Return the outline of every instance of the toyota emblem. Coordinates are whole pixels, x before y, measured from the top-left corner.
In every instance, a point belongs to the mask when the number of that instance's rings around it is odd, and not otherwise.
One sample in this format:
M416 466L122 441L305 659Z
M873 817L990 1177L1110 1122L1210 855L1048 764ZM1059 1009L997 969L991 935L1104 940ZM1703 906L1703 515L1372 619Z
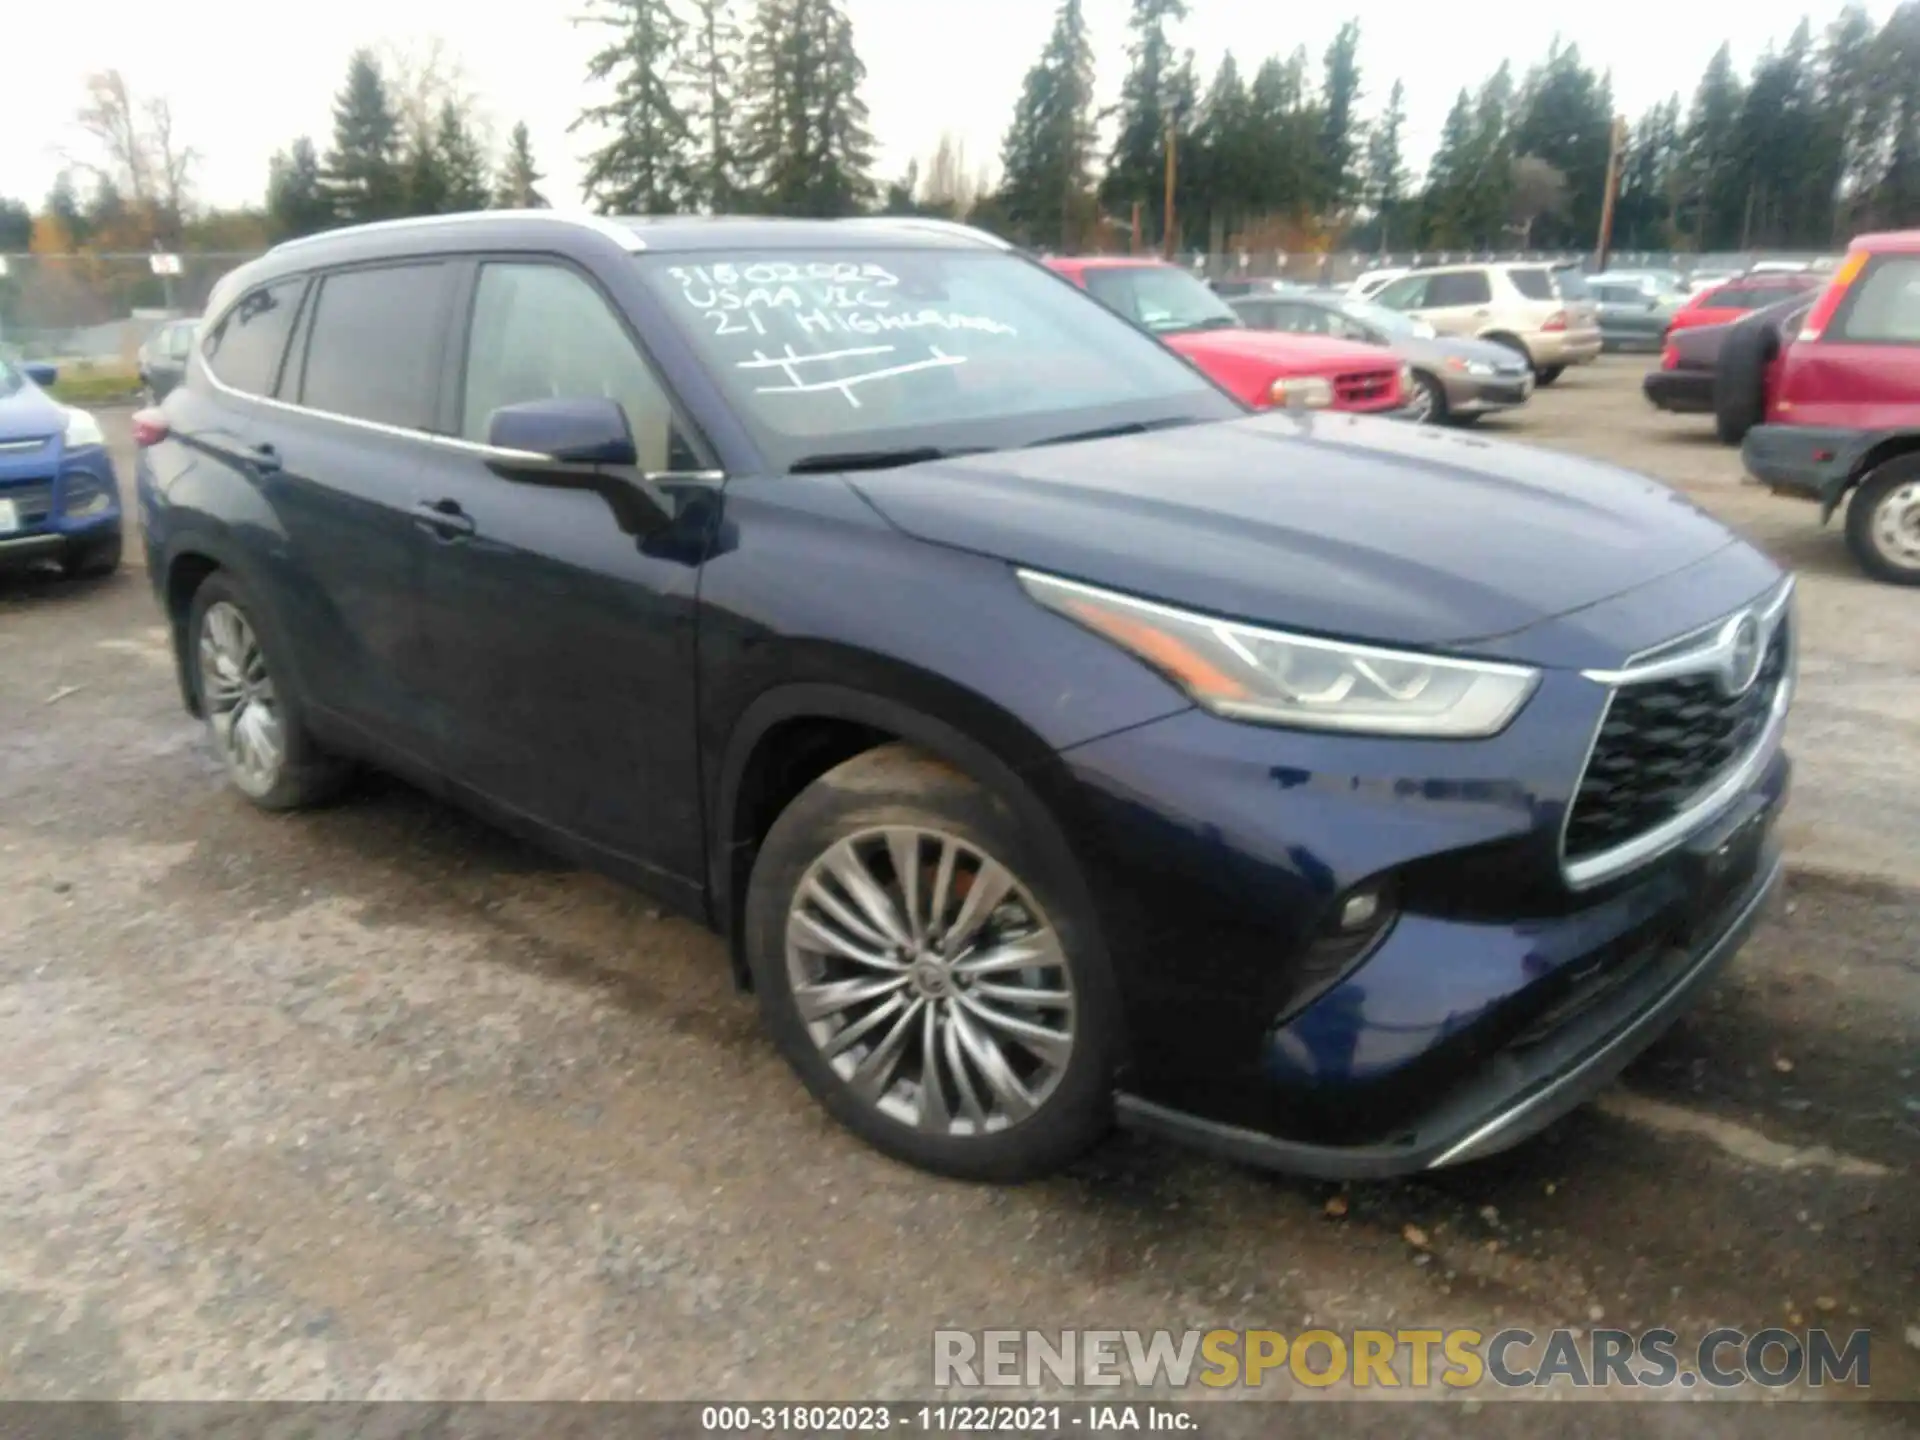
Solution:
M1751 613L1741 615L1733 625L1721 679L1724 692L1731 697L1742 695L1753 685L1762 667L1763 653L1759 624Z

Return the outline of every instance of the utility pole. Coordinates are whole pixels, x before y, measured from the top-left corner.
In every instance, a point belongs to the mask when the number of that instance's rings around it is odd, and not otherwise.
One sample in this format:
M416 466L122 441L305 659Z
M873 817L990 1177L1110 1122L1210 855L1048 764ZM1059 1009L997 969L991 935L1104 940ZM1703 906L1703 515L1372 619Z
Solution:
M1129 253L1136 256L1141 252L1143 213L1143 202L1137 199L1132 203L1132 210Z
M1596 272L1604 273L1607 267L1611 249L1613 227L1622 158L1627 136L1626 122L1623 116L1615 115L1611 129L1610 145L1596 258Z
M1166 133L1165 205L1162 247L1164 259L1172 260L1175 252L1176 224L1175 201L1177 170L1177 135L1175 126L1169 122Z

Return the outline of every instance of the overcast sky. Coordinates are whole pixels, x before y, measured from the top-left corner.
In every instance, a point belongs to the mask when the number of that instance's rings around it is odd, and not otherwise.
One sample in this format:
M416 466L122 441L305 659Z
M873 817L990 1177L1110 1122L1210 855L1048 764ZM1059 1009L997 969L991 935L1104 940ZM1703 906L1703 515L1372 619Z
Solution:
M334 0L277 8L243 0L91 1L17 0L10 7L0 143L0 193L39 203L76 139L70 123L89 70L118 67L138 93L170 98L181 138L199 153L195 186L202 201L223 205L259 202L271 153L305 132L324 150L330 130L330 105L355 46L393 44L417 49L437 36L459 57L485 117L500 134L525 119L555 203L574 204L587 133L567 133L584 99L584 62L595 36L568 21L581 4L534 0L481 6L473 0ZM1803 13L1823 29L1840 6L1752 0L1738 6L1641 0L1574 6L1543 0L1473 0L1469 3L1251 4L1244 0L1191 0L1192 17L1177 33L1208 75L1229 46L1249 73L1265 55L1305 44L1316 62L1344 17L1362 18L1363 109L1372 112L1397 76L1407 85L1409 160L1416 171L1424 165L1455 92L1510 57L1520 71L1542 54L1557 31L1578 44L1589 61L1612 72L1617 102L1631 116L1676 90L1688 98L1714 48L1732 35L1736 64L1744 71L1770 40L1784 40ZM944 129L964 139L970 161L995 158L1025 71L1035 59L1052 23L1054 0L847 0L864 60L883 178L932 153ZM1116 93L1123 69L1128 0L1084 0L1094 35L1103 99ZM1892 6L1881 0L1868 6L1879 22Z

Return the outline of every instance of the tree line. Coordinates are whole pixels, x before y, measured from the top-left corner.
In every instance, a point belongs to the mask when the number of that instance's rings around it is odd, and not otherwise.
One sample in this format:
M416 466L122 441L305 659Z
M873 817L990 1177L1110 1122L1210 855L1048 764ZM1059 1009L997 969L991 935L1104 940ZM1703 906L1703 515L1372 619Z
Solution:
M1419 179L1405 153L1404 88L1368 89L1358 20L1343 25L1322 55L1225 56L1204 83L1179 34L1190 0L1133 0L1118 103L1103 110L1083 0L1057 0L1049 35L1025 78L994 169L973 165L950 135L922 169L879 180L862 63L844 0L587 0L583 23L601 38L586 67L592 96L573 124L599 137L582 176L587 201L604 213L929 214L964 218L1031 247L1068 250L1172 242L1181 250L1589 248L1596 239L1616 118L1611 79L1560 40L1524 71L1507 62L1457 95ZM1613 243L1628 250L1826 249L1859 230L1920 224L1920 0L1904 0L1880 26L1853 4L1817 35L1806 20L1741 74L1723 44L1688 100L1673 95L1625 125ZM192 204L193 152L177 144L165 102L138 102L115 72L93 78L79 122L93 150L61 176L39 210L0 199L0 249L134 249L280 238L395 216L548 204L524 123L496 147L446 53L398 57L355 53L334 103L329 143L299 137L272 159L261 208L214 212ZM1165 208L1168 169L1174 173L1174 214Z

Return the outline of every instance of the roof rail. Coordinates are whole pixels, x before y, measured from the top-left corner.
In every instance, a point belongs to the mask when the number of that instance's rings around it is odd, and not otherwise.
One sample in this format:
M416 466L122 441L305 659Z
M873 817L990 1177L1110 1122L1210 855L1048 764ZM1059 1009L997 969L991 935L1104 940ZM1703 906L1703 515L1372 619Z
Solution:
M634 229L583 210L527 209L523 210L492 210L400 218L366 223L325 231L281 242L269 252L277 254L321 240L352 234L375 232L382 233L457 226L493 220L535 220L565 224L594 231L613 240L629 251L646 249L644 241Z
M847 216L836 223L849 226L892 227L916 229L968 239L1004 251L1010 251L1015 248L1011 243L987 231L958 222L934 217L912 216Z

